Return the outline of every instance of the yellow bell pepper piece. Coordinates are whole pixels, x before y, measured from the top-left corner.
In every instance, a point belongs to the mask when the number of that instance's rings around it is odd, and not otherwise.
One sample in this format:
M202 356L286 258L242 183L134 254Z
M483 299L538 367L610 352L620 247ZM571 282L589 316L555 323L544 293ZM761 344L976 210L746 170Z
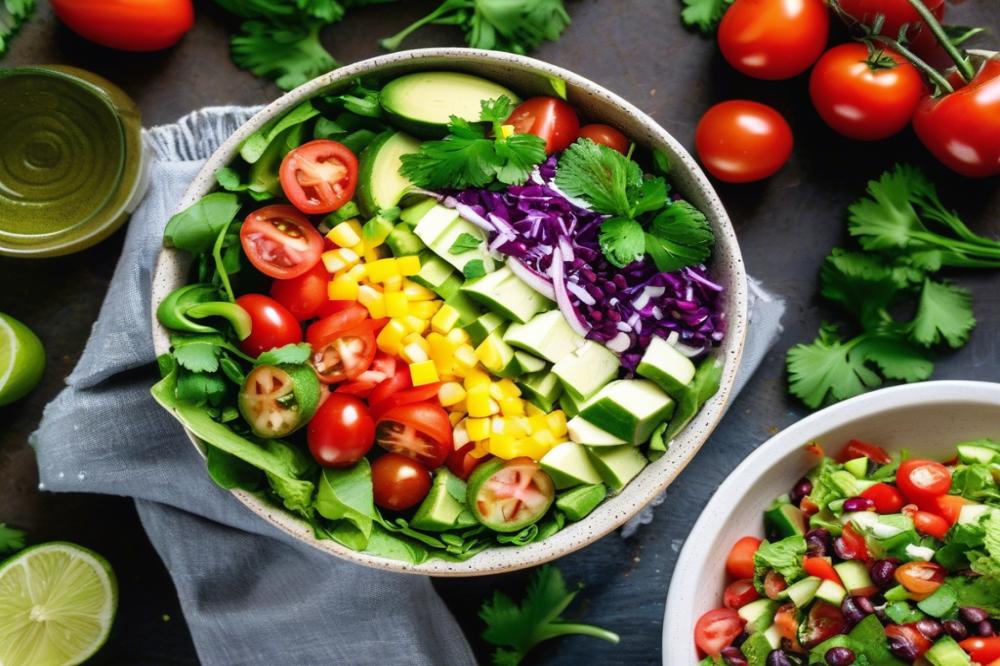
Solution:
M428 360L409 364L409 368L412 382L415 387L434 383L439 380L437 371L432 361Z
M547 430L549 427L549 423L545 414L535 414L527 418L529 422L529 428L531 432L536 432L540 430Z
M384 246L367 246L362 256L366 263L374 263L385 257L388 252L387 248Z
M546 419L548 424L548 428L555 437L565 437L567 434L567 421L565 413L561 410L556 410L547 415Z
M502 413L506 416L522 416L525 414L524 401L515 397L509 397L507 398L502 398L499 402Z
M328 283L327 292L329 300L336 300L357 301L359 293L359 286L358 282L346 274L341 274Z
M456 412L467 415L467 404L465 399L449 407L450 410Z
M448 338L459 344L466 344L470 342L470 337L462 328L454 328L447 332Z
M322 253L321 258L327 271L332 274L349 268L357 264L360 259L357 253L347 248L339 248Z
M460 318L460 313L452 305L444 304L438 310L431 320L432 329L440 334L445 335L452 331Z
M484 375L486 374L475 370L478 363L474 348L471 345L463 344L454 350L454 359L457 371L465 370L467 379L470 372L477 372ZM490 381L487 375L485 380Z
M500 380L497 384L504 397L517 397L521 396L521 390L510 378L505 378Z
M487 386L485 390L488 397L489 387L492 383L490 376L486 373L478 369L474 369L467 374L463 382L466 389L468 391L474 387L481 385Z
M513 436L501 434L496 434L490 436L488 445L490 453L500 458L509 460L520 456L521 455L517 440Z
M404 344L399 354L407 363L411 364L411 368L415 365L430 361L433 365L424 349L419 345L414 343L406 344ZM435 375L436 377L436 368Z
M384 352L391 355L398 355L402 345L402 340L410 332L404 323L396 319L392 319L388 323L380 332L376 338L376 342L379 349Z
M408 328L413 332L419 334L423 334L428 327L428 320L411 314L405 317L405 322Z
M358 301L368 309L370 316L374 319L379 319L386 316L386 308L385 299L383 293L375 288L367 284L359 286Z
M544 416L546 413L541 409L528 401L526 404L526 415L530 417L533 416L540 415Z
M385 308L386 316L397 318L406 318L409 314L409 305L404 293L400 291L387 291L384 295Z
M495 371L500 370L503 366L502 348L501 347L504 343L494 336L488 336L476 349L476 355L480 362L488 369ZM499 393L493 397L498 399L503 396Z
M415 255L407 255L409 256L398 257L396 261L397 269L400 275L405 276L410 276L418 274L421 268L421 264L419 256Z
M360 263L353 266L348 270L344 274L360 283L366 276L367 272L365 265Z
M539 443L532 438L524 438L519 441L518 451L519 455L528 457L536 461L540 460L549 450L551 447Z
M398 292L402 293L402 277L397 275L387 277L383 283L383 288L387 291ZM403 294L403 295L405 299L405 294Z
M448 382L441 385L438 393L438 397L441 405L446 407L454 405L464 400L466 396L466 392L463 386L456 382Z
M442 304L442 301L414 301L409 298L409 309L410 313L425 320L431 320L438 311ZM403 293L405 294L405 287Z
M478 441L470 452L470 456L471 455L476 458L482 458L489 454L488 441L482 440L484 441Z
M408 279L403 279L403 291L407 294L407 298L411 301L431 301L437 299L437 294L429 289ZM404 258L397 260L399 261L406 258Z
M361 242L360 228L359 226L357 232L351 223L352 221L345 221L337 225L327 234L326 238L341 247L351 248ZM356 219L354 222L357 225Z
M374 282L384 282L387 278L400 275L397 265L397 261L394 257L393 258L379 259L373 261L366 261L368 278Z
M491 423L489 418L468 418L466 422L466 428L470 438L475 441L485 440L491 435Z
M495 412L491 407L491 400L489 396L489 388L487 384L479 384L474 386L466 388L467 394L466 399L470 416L478 418L491 416Z

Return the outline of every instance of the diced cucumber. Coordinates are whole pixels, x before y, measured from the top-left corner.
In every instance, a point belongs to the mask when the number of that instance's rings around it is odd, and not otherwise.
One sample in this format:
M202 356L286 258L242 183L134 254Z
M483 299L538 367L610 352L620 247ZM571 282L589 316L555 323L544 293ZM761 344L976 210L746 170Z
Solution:
M780 628L776 625L772 625L764 631L763 635L772 649L776 650L781 648L782 632Z
M544 371L547 365L545 361L526 352L519 350L515 352L515 356L520 366L525 374L529 374Z
M674 409L675 402L654 383L648 380L618 380L604 386L582 409L579 416L602 429L632 444L637 445L648 440L652 432L661 422L670 417Z
M552 363L556 363L565 356L570 354L584 344L585 339L570 328L559 310L550 310L536 315L524 324L515 323L509 326L503 337L510 345L521 349Z
M777 536L777 540L794 535L804 535L807 527L807 519L804 513L798 507L786 502L772 506L764 514L765 532L769 535L773 534Z
M537 313L551 308L555 304L530 287L507 267L503 266L497 270L479 278L468 281L463 285L462 290L475 300L485 305L488 309L509 320L519 323L526 323Z
M481 344L491 333L498 332L502 334L505 322L500 316L493 312L487 312L463 328L469 336L472 345L477 346Z
M818 590L822 582L820 578L813 576L809 576L790 585L786 590L787 596L798 608L802 608L809 604L815 597Z
M755 633L763 631L772 625L774 616L778 606L778 601L762 598L746 604L737 610L738 615L746 622L745 630L749 633Z
M385 239L385 243L389 248L393 255L397 257L421 254L426 248L425 244L416 236L408 225L400 223L395 225L393 229Z
M605 483L617 492L642 471L648 461L636 447L629 445L609 447L585 447L598 474Z
M403 208L400 213L400 221L407 224L411 227L415 227L426 214L428 212L437 205L437 201L433 198L428 197L410 206Z
M581 400L586 400L607 384L617 377L620 364L617 356L602 344L587 340L583 345L554 364L552 371L561 381L565 390Z
M928 651L924 653L923 658L933 666L970 666L972 663L970 656L964 651L954 639L949 636L944 636L936 641Z
M565 391L559 401L561 408L570 419L577 416L585 401L577 399ZM561 389L561 383L559 385Z
M458 325L464 327L481 316L482 312L478 305L462 293L456 288L446 297L443 293L439 294L445 299L445 304L455 308L459 313ZM455 283L453 283L451 277L442 288L442 293L446 290L450 291L448 283L454 284L460 283L457 276L452 276L455 278Z
M829 580L823 580L816 592L815 597L833 605L839 607L846 596L847 592L844 587L833 581Z
M413 229L414 233L437 255L461 272L469 261L481 260L487 273L493 271L495 266L486 246L486 232L475 225L461 218L456 210L437 204L429 210ZM463 234L474 237L480 241L480 246L475 249L457 254L450 251L455 243Z
M421 264L420 271L409 278L415 282L433 291L444 298L450 296L453 292L443 295L440 291L445 285L448 279L457 275L450 266L430 252L423 252L420 256ZM456 289L460 282L456 280Z
M577 487L558 496L556 502L556 507L563 512L569 521L578 521L585 517L605 499L608 490L602 483Z
M850 460L844 463L844 468L858 479L864 479L867 475L868 463L869 459L865 456L864 456Z
M561 490L583 484L597 484L601 482L601 478L594 467L583 446L574 442L562 442L548 451L539 461L542 468L548 472L554 483L556 488Z
M637 374L655 382L669 395L675 399L679 399L694 377L696 368L689 358L680 353L676 348L664 339L658 336L653 336L636 370Z
M961 462L965 464L988 464L994 462L1000 462L1000 450L995 450L971 442L956 445L957 453Z
M551 373L546 371L523 375L517 379L518 386L522 389L524 397L530 402L540 409L547 412L551 411L556 401L564 393L557 377Z
M856 560L850 560L833 565L843 584L845 588L852 594L870 592L874 587L867 568L863 563Z

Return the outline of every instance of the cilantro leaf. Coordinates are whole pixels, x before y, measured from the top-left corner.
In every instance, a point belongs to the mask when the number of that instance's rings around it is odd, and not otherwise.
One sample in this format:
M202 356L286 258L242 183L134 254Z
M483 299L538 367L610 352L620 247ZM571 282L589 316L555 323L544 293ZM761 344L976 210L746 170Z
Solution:
M641 259L646 249L645 235L640 224L632 219L620 218L613 218L603 222L600 228L599 241L603 254L612 265L621 268L637 260Z
M10 40L30 17L36 6L36 0L4 0L0 5L0 57L6 52Z
M795 535L773 543L766 540L762 542L754 556L754 583L758 590L762 592L764 578L768 571L774 571L782 575L786 582L790 584L802 576L803 572L801 563L806 551L806 544L803 536Z
M535 571L521 604L517 604L506 595L496 590L492 598L483 602L478 616L487 624L482 636L486 641L499 647L493 654L493 663L498 666L513 666L519 663L534 646L546 640L563 635L577 634L593 636L616 644L620 641L618 634L590 625L564 622L560 616L573 601L578 591L568 591L560 570L551 565L545 565Z
M26 534L24 531L10 527L3 523L0 523L0 554L6 554L18 551L25 547L25 540Z
M713 33L726 10L733 0L681 0L684 7L681 13L682 22L687 26L696 28L705 35L709 35Z
M787 355L787 367L790 392L801 399L809 407L818 408L829 400L842 400L862 393L869 389L879 387L882 382L879 376L865 365L865 357L850 353L856 344L856 340L844 344L837 336L837 327L824 323L816 340L807 345L801 343L790 349Z
M868 362L874 363L886 378L907 382L923 381L931 376L934 366L923 351L912 345L905 339L888 333L864 335L857 343L852 353Z
M559 161L555 182L560 189L571 196L585 199L598 212L615 216L632 217L632 208L628 193L637 193L642 187L642 172L638 165L627 157L610 148L587 139L577 141L565 150Z
M338 64L320 43L319 32L326 22L315 20L302 23L286 22L268 22L253 20L243 23L240 33L231 39L231 53L233 61L240 67L262 77L273 79L281 90L290 90L335 68Z
M688 202L682 200L674 202L654 218L646 235L645 249L650 255L659 271L668 272L675 271L686 266L703 263L711 254L714 246L715 238L711 228L705 216Z
M925 279L915 317L909 324L910 335L914 342L928 347L944 341L953 348L961 347L968 341L970 334L976 323L971 304L971 295L966 289L947 283Z
M893 303L901 288L891 268L887 267L878 257L865 253L845 251L835 247L820 269L821 287L821 294L857 317L865 328L875 325L881 320L881 313Z
M463 232L458 236L450 247L448 252L453 255L458 255L478 249L482 243L482 239L476 237L471 234Z
M297 344L290 344L264 352L256 359L256 365L275 365L288 364L297 365L307 363L312 352L310 345L306 343L299 343Z
M219 354L220 348L210 342L193 342L175 347L174 356L179 365L193 372L205 372L212 373L219 369Z
M475 259L466 263L463 268L463 274L465 279L469 280L484 276L486 272L483 260L479 259Z

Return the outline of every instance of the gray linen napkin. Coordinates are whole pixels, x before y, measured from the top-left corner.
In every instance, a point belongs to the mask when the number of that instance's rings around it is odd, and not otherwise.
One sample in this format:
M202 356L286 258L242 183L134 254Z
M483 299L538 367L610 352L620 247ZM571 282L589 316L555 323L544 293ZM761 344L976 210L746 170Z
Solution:
M67 380L67 388L48 406L31 442L36 450L42 489L60 492L90 492L133 497L147 534L171 573L200 658L204 664L377 664L381 665L474 664L473 654L450 613L433 590L428 578L376 571L339 560L292 539L256 516L209 479L202 459L188 443L180 425L153 402L148 390L156 378L151 333L150 286L164 227L186 187L215 148L258 109L220 106L191 113L172 125L153 128L145 134L156 156L151 168L149 192L132 217L121 257L98 319L80 361ZM782 304L752 284L755 296L740 388L779 333ZM650 521L651 508L625 530Z

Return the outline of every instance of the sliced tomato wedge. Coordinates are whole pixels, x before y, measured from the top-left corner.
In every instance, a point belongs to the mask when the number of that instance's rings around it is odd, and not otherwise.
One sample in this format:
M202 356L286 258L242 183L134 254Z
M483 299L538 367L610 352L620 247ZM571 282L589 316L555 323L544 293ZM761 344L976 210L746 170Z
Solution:
M435 469L443 464L453 449L451 424L447 413L443 408L429 402L417 402L393 407L377 418L376 427L376 441L385 450L411 457L430 469Z
M525 456L507 461L494 459L478 467L470 478L467 491L470 505L477 520L487 527L499 532L516 532L539 520L546 512L554 501L555 489L551 478L536 462Z
M891 458L887 452L879 446L861 441L862 440L852 439L843 448L837 458L837 461L841 463L864 456L876 463L882 465L891 463Z
M369 314L366 308L352 301L347 307L326 316L310 325L306 331L306 341L313 347L320 346L333 337L342 332L357 326L369 318Z
M755 587L752 579L740 579L731 583L725 588L723 597L725 606L734 609L738 609L750 602L757 600L760 596Z
M701 652L710 657L718 657L723 649L730 646L739 634L742 633L745 622L734 610L727 608L719 608L708 611L701 616L696 623L694 633L696 645Z
M960 515L963 506L974 503L973 501L957 495L943 495L935 499L935 504L937 508L936 513L947 521L950 526L956 523Z
M396 372L396 358L378 350L370 367L358 375L355 380L342 384L336 388L334 392L355 395L359 397L368 398L372 392L378 385L394 376Z
M799 620L799 615L798 610L794 603L787 603L780 606L775 613L774 623L780 636L784 639L789 642L791 647L798 652L802 650L798 640Z
M321 382L328 384L333 384L347 380L355 380L371 366L376 352L376 337L370 320L353 327L331 335L322 343L314 346L310 362ZM370 382L372 390L378 382Z
M475 442L469 442L460 448L454 450L450 453L446 462L448 469L455 475L464 480L468 480L473 471L480 465L490 460L493 456L488 456L478 457L471 454L475 447Z
M345 145L329 140L322 139L309 142L290 151L283 159L279 173L282 188L286 196L297 209L309 214L326 214L338 209L353 197L358 179L358 162L356 156Z
M906 563L898 567L894 574L896 581L912 594L918 601L928 597L943 584L947 576L947 571L939 564L932 562L915 561Z
M841 550L844 559L855 560L869 560L870 556L864 536L854 529L853 524L849 523L843 527L841 536L837 538L842 547Z
M799 638L802 646L807 649L812 648L833 636L844 632L848 626L840 609L822 600L814 602L799 632Z
M244 252L254 267L269 277L286 280L301 276L316 266L323 250L323 238L308 219L292 206L284 205L270 205L253 212L245 220L240 229L240 238Z
M811 576L815 576L841 585L842 583L840 577L837 573L832 564L827 558L819 557L805 556L803 562L803 568L806 573Z

